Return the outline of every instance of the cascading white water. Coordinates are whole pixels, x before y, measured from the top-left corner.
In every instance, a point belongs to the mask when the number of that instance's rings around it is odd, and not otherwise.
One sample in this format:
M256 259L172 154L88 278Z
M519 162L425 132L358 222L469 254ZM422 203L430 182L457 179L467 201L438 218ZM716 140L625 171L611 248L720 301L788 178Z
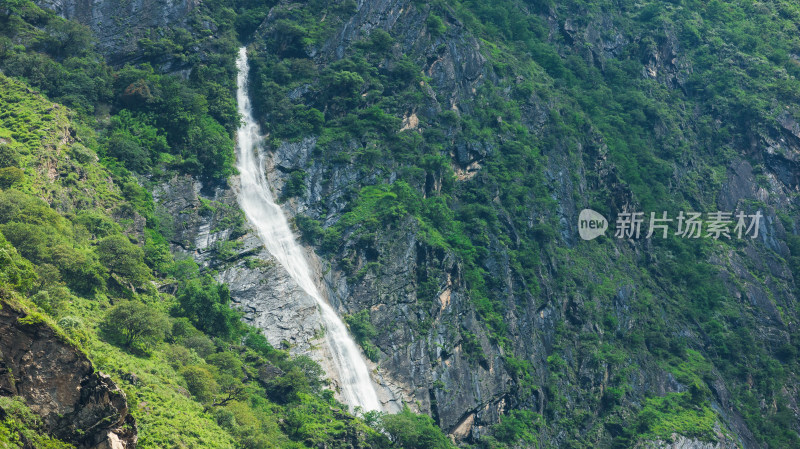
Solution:
M240 173L240 188L238 200L243 211L256 230L267 249L282 265L297 284L317 302L326 334L326 338L341 385L341 393L345 402L352 407L359 406L365 411L380 410L381 406L361 352L349 334L343 322L329 304L324 300L312 278L310 267L301 248L297 243L281 208L274 202L265 173L264 156L261 144L260 130L253 116L247 87L249 70L246 48L241 47L237 61L237 93L238 109L243 121L238 131L237 156L237 167Z

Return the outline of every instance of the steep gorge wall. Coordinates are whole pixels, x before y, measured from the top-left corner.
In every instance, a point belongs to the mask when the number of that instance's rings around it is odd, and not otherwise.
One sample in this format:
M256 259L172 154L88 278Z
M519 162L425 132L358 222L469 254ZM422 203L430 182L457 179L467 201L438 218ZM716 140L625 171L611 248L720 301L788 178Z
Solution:
M504 317L514 344L511 355L491 341L470 297L459 260L453 254L432 248L420 240L416 221L409 219L397 227L382 229L369 243L347 234L338 253L324 255L318 265L332 303L343 314L367 309L379 335L373 340L381 352L380 364L401 397L433 416L445 431L467 438L481 436L510 409L523 408L545 414L557 399L565 409L550 417L553 423L589 408L593 413L603 408L597 401L608 391L615 369L605 360L597 361L581 350L583 336L608 337L604 324L585 316L594 299L563 287L566 268L556 254L560 248L574 248L579 241L574 228L582 192L609 189L615 212L633 204L632 195L607 159L606 144L591 126L576 148L558 145L541 149L546 157L545 175L559 225L555 242L540 256L540 296L533 296L512 265L506 245L498 235L489 235L491 253L482 266L497 282L507 308ZM797 209L799 133L791 113L779 116L781 126L754 130L752 142L731 163L715 201L725 211L756 200L765 203L766 216L760 239L713 261L724 273L728 296L740 302L742 313L752 314L758 325L752 331L759 341L776 348L788 342L795 322L796 300L784 237L799 231L784 226L777 212ZM155 192L163 212L174 220L171 240L177 251L192 254L202 265L219 270L219 279L229 283L234 300L246 313L246 319L264 329L272 343L301 353L314 346L320 330L310 301L260 247L255 236L230 225L236 206L234 191L223 187L205 197L195 179L178 177ZM399 0L362 1L342 27L322 45L308 49L307 56L322 68L342 58L359 39L375 29L388 30L397 42L391 52L409 55L430 79L425 101L408 109L403 126L416 127L417 118L432 120L444 109L470 116L474 91L486 83L498 84L498 75L487 62L488 49L453 16L445 16L446 34L432 37L425 28L426 10L414 2ZM392 181L401 176L397 169L387 174L350 163L332 164L314 157L316 138L310 137L299 141L278 143L272 148L270 177L279 197L294 170L306 172L302 195L285 203L290 212L316 218L326 226L338 222L352 197L347 192L380 181ZM562 41L562 52L575 51L600 67L622 54L639 37L622 34L608 15L584 24L553 11L546 15L552 39ZM630 389L621 400L625 407L637 408L648 395L684 391L688 388L643 350L623 361L638 367L629 377ZM642 75L675 90L684 89L691 66L673 33L667 30L664 39L641 57ZM607 306L620 334L643 325L642 317L632 313L644 287L658 282L638 280L613 287ZM714 370L711 375L712 402L744 447L759 447L731 398L730 387L737 385ZM634 273L651 261L647 244L608 243L609 251L586 276L598 284L604 276L603 265ZM480 142L453 141L451 151L453 167L461 182L481 179L480 168L496 149ZM523 103L521 120L534 134L552 132L547 121L558 99L543 100L534 94ZM532 363L535 388L524 392L503 359L510 355ZM682 335L698 349L709 345L707 336L679 317L666 317L673 333ZM178 21L187 4L165 3L175 14L155 8L140 8L131 16L156 25L166 16ZM92 8L59 3L56 7L88 23ZM558 348L571 372L556 375L547 358ZM437 279L437 293L431 298L418 298L418 285L427 278ZM338 263L348 259L356 271L378 261L378 268L358 277L348 275ZM542 432L552 446L565 441L556 424ZM676 186L694 183L682 167L674 167ZM442 179L430 175L423 187L429 194L441 186ZM466 352L472 335L484 356L478 359ZM512 236L524 230L514 228L511 218L501 213L502 224ZM620 429L610 424L596 437L605 442ZM268 17L258 32L269 33L276 22ZM669 291L657 289L657 301L669 302ZM226 206L209 212L202 199ZM431 310L420 310L420 301L432 302ZM114 28L98 25L98 37ZM767 169L764 174L753 171L760 162ZM122 49L125 43L100 39ZM542 218L531 211L530 224ZM789 385L786 397L797 397Z
M540 296L534 297L514 267L506 244L499 235L488 235L490 253L482 264L506 305L503 319L509 330L513 355L490 339L472 301L456 256L421 243L416 222L412 219L379 230L372 241L345 233L344 244L336 253L324 255L323 267L332 302L344 313L367 309L379 334L374 341L381 351L381 365L404 385L406 398L434 417L446 432L475 439L510 410L523 407L546 415L557 399L565 408L551 419L566 418L589 406L593 415L603 413L604 405L596 403L612 385L608 379L625 368L594 358L582 349L584 336L608 340L603 323L586 318L586 309L595 302L588 294L567 290L562 282L569 269L557 255L561 248L573 249L579 242L576 225L581 193L607 190L615 212L636 206L632 193L619 178L616 167L606 157L607 148L597 130L588 128L575 149L560 145L544 148L546 184L556 205L553 211L531 211L530 227L540 219L536 214L552 214L559 223L557 239L542 253L539 272ZM779 217L782 211L797 210L797 142L791 118L783 117L779 125L757 132L749 150L734 157L719 190L709 186L701 192L722 210L736 210L758 201L764 202L765 220L758 240L745 242L744 254L730 251L727 258L711 260L727 280L725 295L745 302L740 309L753 319L753 336L769 349L790 343L797 309L796 283L785 260L790 255L783 241L800 226L795 217L793 229L786 229ZM442 36L431 35L425 27L426 7L407 1L365 1L327 42L306 50L318 67L326 67L345 56L356 43L378 28L389 32L395 41L391 54L407 55L420 65L430 84L423 103L413 105L404 117L403 126L415 127L413 115L430 122L444 109L470 116L473 97L483 84L501 84L486 55L490 52L454 16L442 16L448 28ZM285 204L295 213L309 216L328 226L340 220L354 192L364 185L401 179L399 166L384 171L351 163L332 163L320 157L315 138L280 143L273 146L271 178L279 196L295 171L305 172L303 193ZM554 42L564 35L562 52L576 51L600 66L623 53L639 37L625 36L616 28L615 19L607 15L580 25L552 10L547 18ZM626 378L629 388L621 400L624 407L635 409L649 396L687 391L687 387L645 350L629 352L624 363L637 366ZM692 69L672 30L666 30L664 40L641 58L642 75L679 92ZM669 302L669 290L659 287L660 279L647 276L615 286L606 306L618 323L616 333L626 333L643 325L647 317L633 311L646 289L657 291L656 301ZM713 370L711 405L717 409L738 442L722 438L724 446L760 447L728 391L740 385ZM605 276L603 266L614 266L623 272L637 273L641 264L651 263L647 242L612 242L595 267L587 267L586 277L597 283ZM458 182L481 182L480 168L496 149L478 142L452 141L451 153ZM554 132L547 118L558 111L557 98L544 101L535 94L521 105L523 123L537 136ZM663 317L672 333L685 336L694 348L710 346L707 335L679 317ZM527 392L509 370L504 358L510 355L532 363L535 388ZM418 298L420 282L431 277L437 279L438 289L433 298ZM559 445L565 438L556 425L543 431L549 444ZM507 212L499 210L499 217L513 243L517 230ZM764 165L769 188L758 185L751 163ZM613 438L618 430L609 423L604 430L592 430L600 442ZM677 186L692 185L688 170L675 166ZM423 187L427 194L436 190L442 181L429 173ZM471 336L477 339L483 358L465 353ZM559 374L549 358L560 353L569 369ZM309 87L291 93L312 104L317 100ZM787 385L786 396L796 414L796 386ZM258 32L269 35L276 23L268 17ZM418 305L431 301L429 310ZM707 201L698 195L690 201Z

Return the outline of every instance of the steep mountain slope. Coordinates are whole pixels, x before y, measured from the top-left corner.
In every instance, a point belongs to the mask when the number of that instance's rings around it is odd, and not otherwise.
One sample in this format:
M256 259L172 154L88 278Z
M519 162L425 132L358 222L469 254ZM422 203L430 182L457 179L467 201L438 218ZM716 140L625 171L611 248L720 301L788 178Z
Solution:
M373 2L273 7L252 47L262 62L253 68L262 83L254 88L274 150L272 176L304 236L331 262L326 279L343 311L367 310L380 365L404 385L407 398L435 417L444 430L476 440L515 408L539 413L541 418L521 412L533 440L555 446L627 445L639 440L668 439L672 433L703 440L720 439L718 428L730 428L738 445L787 447L797 443L796 405L798 172L797 138L792 130L797 67L790 56L796 47L794 7L786 3L755 9L746 5L652 4L640 6L455 2ZM579 241L576 215L588 206L612 218L624 210L676 214L680 211L764 213L758 240L659 239ZM765 29L745 40L741 34L763 21Z
M272 342L298 353L313 352L320 328L305 297L261 248L236 211L235 195L223 181L229 174L232 143L209 119L231 132L234 121L224 95L231 95L236 36L250 45L252 92L270 152L268 175L304 240L317 251L313 257L330 299L377 367L376 378L462 443L483 447L766 447L798 446L797 318L800 287L800 128L797 124L800 9L790 2L586 2L349 0L329 2L209 2L193 10L181 31L153 30L159 38L140 39L130 59L153 65L122 69L111 94L85 104L111 103L114 116L134 115L136 122L120 120L120 142L134 141L125 132L145 124L168 142L135 138L148 157L134 157L136 146L108 146L155 194L161 230L177 253L187 253L231 288L232 299ZM681 211L762 213L758 239L614 238L615 218L624 211L677 215ZM577 236L578 213L588 206L612 221L606 236L587 242ZM18 48L4 54L3 70L39 83ZM186 77L188 88L175 93L170 71ZM54 86L52 95L70 101L69 88ZM198 111L208 119L180 121ZM169 105L197 105L166 111Z
M392 440L420 431L433 448L450 446L429 418L406 411L396 416L352 416L334 397L319 365L306 357L291 357L286 351L274 349L257 329L240 323L240 313L230 307L230 292L189 259L174 259L170 252L150 195L116 159L107 157L114 145L141 144L150 152L166 139L152 128L137 125L120 132L134 117L123 112L98 117L57 104L24 83L0 74L0 337L0 446L11 448L127 448L202 447L206 448L393 447ZM29 69L53 68L55 74L87 75L51 53L35 53L31 40L47 40L54 29L75 26L26 3L0 21L6 39L17 42L0 62L12 65L25 60ZM82 55L84 64L100 66L109 76L121 74L104 65L89 48ZM74 90L66 89L66 100L86 106ZM163 82L189 90L182 80L161 78ZM57 50L59 45L47 44L36 49ZM124 98L127 94L122 87L112 95ZM103 104L88 103L93 108L102 109ZM85 85L78 92L91 92Z

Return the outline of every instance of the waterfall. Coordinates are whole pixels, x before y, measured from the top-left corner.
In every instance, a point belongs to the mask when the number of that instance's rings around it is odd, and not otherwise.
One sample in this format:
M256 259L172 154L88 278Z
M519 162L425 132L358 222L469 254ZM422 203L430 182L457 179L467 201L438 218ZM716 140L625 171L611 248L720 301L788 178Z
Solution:
M279 262L299 286L316 301L334 365L337 371L343 399L351 407L359 406L365 411L382 409L375 388L370 378L369 371L359 348L349 334L343 322L329 304L323 298L312 278L312 272L301 247L296 241L282 210L273 199L265 173L265 159L261 143L260 129L253 116L247 87L249 71L246 48L241 47L237 61L237 96L238 108L243 120L238 130L237 157L237 167L240 173L240 189L237 201L267 249Z

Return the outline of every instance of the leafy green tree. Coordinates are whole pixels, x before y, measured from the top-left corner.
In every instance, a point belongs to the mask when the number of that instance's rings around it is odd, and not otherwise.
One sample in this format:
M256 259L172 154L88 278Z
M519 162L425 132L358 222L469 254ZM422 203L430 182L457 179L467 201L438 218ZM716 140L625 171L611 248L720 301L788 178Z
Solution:
M179 315L186 317L199 329L207 333L228 339L238 327L240 313L229 307L230 301L230 293L226 285L217 283L211 276L207 275L202 277L190 280L180 287L177 296L180 305L175 312Z
M320 392L324 382L323 376L324 378L325 373L321 366L317 362L305 355L301 355L294 358L291 364L299 369L304 375L309 388L316 393Z
M139 172L149 167L150 157L148 150L131 139L120 133L113 136L109 139L109 154L119 160L124 162L126 167L131 170Z
M520 440L530 443L534 443L536 439L536 432L540 424L540 416L537 414L528 410L513 410L501 418L501 422L493 426L493 435L497 440L508 444L512 444Z
M207 179L224 180L234 172L234 156L233 151L234 143L223 126L209 116L204 116L188 130L186 146L197 153L197 158L202 168L202 175Z
M18 254L16 250L5 238L0 232L0 284L8 286L20 292L24 293L30 290L37 277L32 264Z
M213 407L224 406L233 401L244 400L247 396L247 389L241 379L241 375L238 377L225 373L224 373L217 376L216 379L218 387L213 397L211 405Z
M17 151L13 147L9 145L4 143L0 143L0 167L4 168L7 167L19 167L20 161L20 157Z
M293 367L287 372L281 376L276 377L270 380L267 386L267 391L271 399L281 404L285 404L300 401L300 393L310 393L310 388L306 376L299 367Z
M44 45L49 52L59 59L68 56L82 55L89 51L93 46L93 36L91 30L86 26L74 21L68 20L51 20L45 29L48 36L47 40L42 41L40 45Z
M442 19L438 15L431 13L428 17L426 21L426 25L427 29L432 36L436 37L442 35L446 31L446 27Z
M450 449L454 448L450 441L435 424L432 418L426 415L419 415L414 413L406 406L400 413L392 415L385 415L382 419L383 429L392 441L400 447L406 449Z
M72 220L73 224L82 226L90 233L93 238L102 238L120 232L121 230L120 226L103 212L95 210L87 210L83 211L79 211L76 216Z
M181 370L181 374L186 381L189 390L199 401L207 403L213 400L215 393L219 390L219 386L216 381L212 373L206 367L199 365L190 365L185 367Z
M0 169L0 188L6 189L20 182L24 179L24 172L20 168L16 167L5 167Z
M387 52L391 47L394 42L394 40L389 33L382 29L378 28L372 31L369 36L369 42L368 44L371 49L380 54Z
M47 290L40 290L30 298L32 302L36 304L43 311L52 316L56 316L60 314L70 297L69 290L65 287L57 287L52 290L52 292Z
M110 272L114 273L130 282L134 286L139 286L149 279L151 276L150 270L144 262L144 253L142 249L130 242L128 238L120 233L103 238L97 244L97 252L99 260Z
M107 312L101 324L102 328L111 338L120 340L125 347L130 348L137 344L146 346L162 341L169 329L169 321L166 315L151 306L135 301L128 301L116 305Z
M240 377L243 375L242 368L243 365L241 360L232 352L220 352L209 355L205 358L208 363L218 368L221 373L236 377Z

